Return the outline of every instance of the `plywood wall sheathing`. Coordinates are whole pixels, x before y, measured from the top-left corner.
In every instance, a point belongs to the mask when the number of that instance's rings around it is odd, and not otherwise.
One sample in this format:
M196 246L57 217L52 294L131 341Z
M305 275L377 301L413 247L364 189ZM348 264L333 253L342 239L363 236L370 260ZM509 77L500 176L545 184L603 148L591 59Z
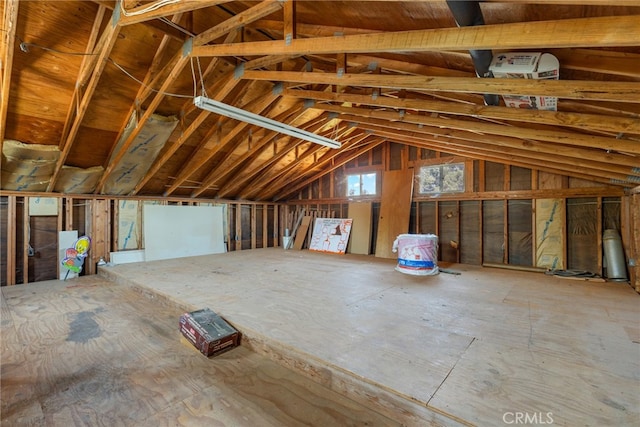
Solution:
M372 202L362 202L360 203L349 203L347 216L353 220L347 251L349 253L367 255L370 253L372 222Z
M413 169L404 169L406 170L388 171L384 172L380 211L378 223L378 230L376 238L376 249L375 256L383 258L394 258L398 257L392 251L392 246L394 241L399 235L408 233L409 229L409 224L414 173Z

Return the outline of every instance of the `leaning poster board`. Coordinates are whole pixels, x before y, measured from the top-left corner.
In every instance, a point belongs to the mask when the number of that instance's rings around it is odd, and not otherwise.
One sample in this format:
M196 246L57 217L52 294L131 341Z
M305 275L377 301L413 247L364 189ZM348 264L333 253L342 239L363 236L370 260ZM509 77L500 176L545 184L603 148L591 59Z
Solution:
M314 225L311 242L309 246L309 250L314 251L344 254L347 246L352 224L352 219L326 218L316 218Z
M517 78L532 79L555 80L559 79L559 60L553 55L548 53L532 52L509 52L495 54L489 68L495 78ZM557 111L557 97L543 96L529 96L524 95L503 95L504 102L507 107Z

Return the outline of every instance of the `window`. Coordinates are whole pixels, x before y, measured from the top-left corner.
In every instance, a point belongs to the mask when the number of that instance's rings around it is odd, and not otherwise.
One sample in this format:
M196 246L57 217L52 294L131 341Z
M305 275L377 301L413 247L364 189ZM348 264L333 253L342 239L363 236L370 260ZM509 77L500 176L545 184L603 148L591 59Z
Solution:
M355 174L347 176L347 196L355 196L376 195L376 173L375 173L361 174Z
M434 193L465 192L465 170L464 163L455 163L453 164L445 164L429 166L424 166L420 168L420 184L419 191L421 194Z

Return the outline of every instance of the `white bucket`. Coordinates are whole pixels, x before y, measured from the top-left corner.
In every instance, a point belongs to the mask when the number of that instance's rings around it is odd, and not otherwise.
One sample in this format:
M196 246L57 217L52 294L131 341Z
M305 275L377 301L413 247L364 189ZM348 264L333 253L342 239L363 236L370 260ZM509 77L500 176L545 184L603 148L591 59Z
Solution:
M434 275L440 273L437 264L438 240L438 236L431 234L403 234L398 236L394 242L392 250L398 253L398 263L395 270L406 274L417 275Z

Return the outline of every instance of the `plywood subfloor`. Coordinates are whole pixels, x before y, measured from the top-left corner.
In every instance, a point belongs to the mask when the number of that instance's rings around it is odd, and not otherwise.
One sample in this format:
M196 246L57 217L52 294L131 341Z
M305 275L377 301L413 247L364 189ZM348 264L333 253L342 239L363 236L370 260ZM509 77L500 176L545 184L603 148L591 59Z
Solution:
M208 256L108 267L101 271L116 281L127 283L160 300L190 307L211 307L246 333L245 345L348 396L406 424L501 425L506 412L552 415L555 425L638 425L640 418L640 298L627 284L572 281L542 274L460 265L451 266L461 275L411 276L394 271L395 262L370 256L321 254L271 248ZM413 402L421 411L397 401Z
M69 423L112 424L114 415L118 424L191 424L214 420L224 425L409 425L503 425L513 413L526 413L553 425L634 426L640 423L640 298L627 284L572 281L541 274L459 265L447 266L461 275L411 276L393 271L394 261L367 256L326 254L270 248L207 256L106 267L99 273L113 282L107 283L97 278L2 288L2 415L10 414ZM244 332L243 346L210 361L178 341L177 317L183 308L211 307ZM77 327L81 319L94 326L86 330Z
M178 328L179 309L156 304L128 287L94 276L65 281L54 281L2 288L1 359L1 426L234 426L292 426L305 425L398 426L398 422L376 413L244 347L238 348L211 359L202 356L179 335Z

